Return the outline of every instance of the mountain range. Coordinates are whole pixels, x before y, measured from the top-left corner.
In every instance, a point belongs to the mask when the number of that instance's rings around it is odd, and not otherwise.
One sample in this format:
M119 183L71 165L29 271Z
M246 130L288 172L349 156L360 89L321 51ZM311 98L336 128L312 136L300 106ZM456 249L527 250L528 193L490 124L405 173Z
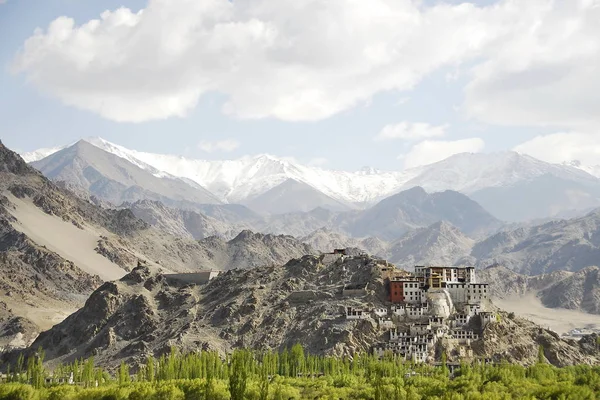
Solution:
M324 267L315 253L341 247L359 247L408 269L417 264L470 264L481 269L497 262L505 266L483 269L481 279L491 281L495 297L532 293L547 307L564 307L598 314L600 280L596 264L600 233L600 210L574 218L537 223L503 224L470 196L454 190L427 191L418 185L389 195L369 206L344 202L288 177L284 182L289 191L265 190L261 204L280 195L285 201L296 200L299 193L345 205L336 211L315 203L315 208L264 215L264 211L251 209L248 205L225 203L200 184L108 152L84 141L78 142L29 165L0 143L0 262L4 273L0 280L0 347L26 347L44 330L30 349L42 344L53 361L67 361L96 353L108 365L149 353L158 354L175 342L183 348L207 347L225 351L239 346L283 347L301 339L312 351L348 353L366 349L376 336L375 331L342 330L326 316L338 313L330 300L344 284L369 282L373 304L382 301L383 280L365 275L364 263L379 263L378 259L365 256ZM509 351L513 342L503 337L505 327L525 341L521 345L536 348L538 341L530 339L540 328L526 321L507 318L495 337L503 346L485 348L482 355ZM587 360L579 344L560 340L555 333L543 335L560 365ZM165 273L192 272L207 269L225 270L218 278L200 289L167 281ZM297 296L310 300L307 307L296 307ZM58 182L54 183L32 167L37 166ZM280 234L287 230L307 234L293 236ZM523 361L516 352L509 357Z
M129 163L127 170L137 167L160 179L166 179L170 182L157 187L172 186L175 176L196 190L180 190L165 198L164 192L148 187L149 178L125 179L99 163L105 156L81 154L77 147L90 147L78 143L54 149L43 149L22 156L48 176L69 180L89 186L96 181L98 186L111 182L106 194L101 187L92 187L93 193L102 198L101 194L118 202L124 197L132 200L141 197L140 191L148 190L154 199L179 202L179 207L188 200L186 207L191 208L200 201L214 203L244 204L261 213L276 214L303 211L316 207L328 208L337 211L368 208L379 201L396 193L418 186L429 192L453 190L467 195L498 219L510 222L541 218L573 216L600 206L600 180L575 164L550 164L525 155L509 152L489 154L458 154L436 163L402 171L384 171L368 168L354 172L327 170L268 155L248 156L236 160L214 161L189 159L184 157L149 153L128 149L99 138L84 139L84 141ZM91 167L103 177L88 178L83 170ZM68 158L86 160L81 167ZM200 192L208 198L198 198ZM54 157L54 162L43 160ZM138 170L133 176L142 176Z
M141 260L156 270L164 273L190 272L205 269L248 268L282 262L314 252L309 246L289 236L256 234L246 231L239 232L229 241L211 235L201 241L169 234L168 229L158 229L138 218L127 208L104 208L50 181L0 142L0 264L3 273L0 277L0 347L22 346L28 344L42 330L54 325L83 304L91 292L104 282L118 279L135 267ZM195 214L196 218L211 218ZM231 211L225 206L222 211Z

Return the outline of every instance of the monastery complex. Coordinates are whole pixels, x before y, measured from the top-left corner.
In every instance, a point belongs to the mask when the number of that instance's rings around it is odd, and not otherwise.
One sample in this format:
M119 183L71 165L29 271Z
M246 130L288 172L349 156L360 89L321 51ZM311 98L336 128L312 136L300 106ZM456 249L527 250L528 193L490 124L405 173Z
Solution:
M381 357L388 353L397 355L416 362L430 362L439 357L440 348L451 352L453 356L464 358L473 358L473 351L471 345L481 337L484 328L489 324L497 321L497 316L491 309L488 284L477 281L475 269L471 267L416 266L413 273L397 269L386 261L380 260L372 267L378 269L384 282L388 295L387 306L369 309L347 306L345 312L346 320L373 319L379 326L385 339L373 346L373 353ZM348 291L367 288L344 288Z

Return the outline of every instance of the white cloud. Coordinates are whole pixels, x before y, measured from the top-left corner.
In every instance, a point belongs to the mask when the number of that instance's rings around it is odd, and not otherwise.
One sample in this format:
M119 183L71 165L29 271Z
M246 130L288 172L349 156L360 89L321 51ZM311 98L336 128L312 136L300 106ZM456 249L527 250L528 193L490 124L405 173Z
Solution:
M419 0L333 0L329 1L259 0L234 1L216 0L150 0L146 8L136 14L125 8L103 13L100 18L77 26L72 18L60 17L53 21L45 31L39 30L28 39L14 63L14 69L25 74L30 82L72 106L97 113L111 120L137 122L185 115L196 106L200 97L210 91L228 95L223 112L242 118L272 117L290 121L322 119L366 102L377 92L409 90L428 74L442 66L459 64L465 60L476 57L505 30L506 23L518 17L520 10L505 6L478 7L472 4L426 6Z
M375 140L380 141L396 139L400 139L414 141L423 139L440 137L444 136L448 125L433 126L427 123L418 123L403 122L395 124L387 124L375 138Z
M489 123L505 125L552 126L562 129L592 132L600 128L600 114L597 109L600 101L600 2L596 0L575 0L563 1L529 0L525 1L504 1L505 6L521 9L521 16L513 22L511 29L486 52L485 62L476 65L472 71L473 78L466 88L466 109L469 115Z
M227 140L215 141L200 141L197 146L201 150L208 153L215 152L215 151L230 152L236 149L240 146L240 142L232 139L225 139Z
M584 165L592 166L596 165L600 165L600 134L592 134L576 132L568 132L566 133L558 133L538 136L515 147L513 150L520 153L529 155L533 157L547 162L556 163L575 161L579 161Z
M443 141L427 140L414 145L408 153L398 157L403 160L405 169L429 164L443 160L453 155L466 152L471 153L481 152L484 147L484 141L479 138L472 138L453 141Z
M494 124L564 127L568 130L589 131L600 127L600 24L599 0L503 0L485 7L468 3L425 5L421 0L332 0L328 1L260 0L231 1L219 0L149 0L147 7L136 14L122 7L76 27L74 19L60 17L28 39L14 61L14 69L25 74L30 82L71 106L92 111L112 120L137 122L187 115L205 93L216 92L228 96L223 112L241 118L275 118L291 121L324 119L349 108L369 103L372 96L383 91L408 91L425 76L441 67L448 67L470 78L464 108L470 116ZM464 64L473 66L469 72L460 67Z

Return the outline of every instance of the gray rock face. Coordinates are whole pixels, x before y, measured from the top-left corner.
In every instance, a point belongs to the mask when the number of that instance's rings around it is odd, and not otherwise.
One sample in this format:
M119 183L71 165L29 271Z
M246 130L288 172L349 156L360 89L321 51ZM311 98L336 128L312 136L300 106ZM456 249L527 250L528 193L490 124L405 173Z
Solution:
M540 298L545 305L549 307L558 307L579 310L594 314L600 314L600 268L595 266L586 268L571 275L542 290L539 294Z
M156 177L151 171L143 169L126 160L100 149L85 141L81 140L72 146L31 164L49 178L58 181L65 181L72 185L86 189L93 195L114 204L145 199L159 200L167 204L175 205L187 202L200 204L205 203L221 203L218 199L205 189L197 185L192 185L174 177Z

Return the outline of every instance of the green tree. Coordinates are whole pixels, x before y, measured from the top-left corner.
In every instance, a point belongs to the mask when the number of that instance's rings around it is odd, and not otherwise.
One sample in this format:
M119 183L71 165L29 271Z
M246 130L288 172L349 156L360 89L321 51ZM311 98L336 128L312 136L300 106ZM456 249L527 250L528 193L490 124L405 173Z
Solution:
M145 369L146 377L146 381L151 382L155 381L154 370L155 364L155 360L153 356L151 354L147 359Z
M538 363L542 364L546 362L545 354L544 353L544 349L543 345L540 345L538 348Z
M248 375L248 367L247 363L249 358L249 353L244 350L236 350L231 357L231 367L229 377L229 390L232 400L244 400L247 385Z
M259 373L259 400L267 400L269 393L269 383L270 385L269 376L269 365L265 362L269 359L265 360L263 356L263 362L260 368Z
M291 347L289 355L289 369L291 377L297 377L299 373L303 373L305 360L304 350L302 346L298 343Z
M124 385L130 383L129 366L122 361L119 368L118 373L118 381L119 385Z

